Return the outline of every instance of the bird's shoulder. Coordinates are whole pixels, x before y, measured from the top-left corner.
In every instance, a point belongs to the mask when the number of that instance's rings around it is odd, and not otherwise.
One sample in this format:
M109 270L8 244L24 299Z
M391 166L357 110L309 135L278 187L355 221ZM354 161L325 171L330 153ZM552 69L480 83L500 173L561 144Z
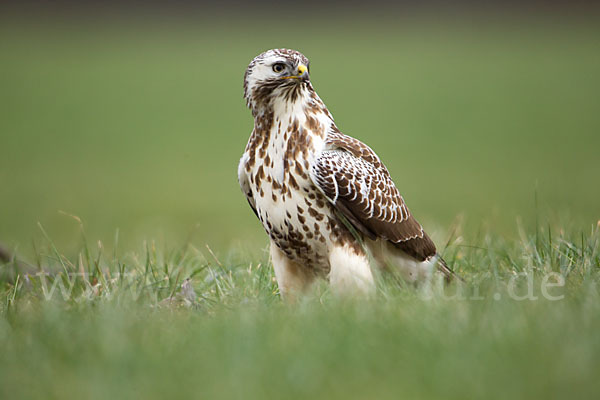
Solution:
M367 162L383 172L387 175L389 175L387 169L375 152L374 150L360 140L348 135L344 134L334 125L328 134L325 141L325 150L341 150L349 153L353 156Z

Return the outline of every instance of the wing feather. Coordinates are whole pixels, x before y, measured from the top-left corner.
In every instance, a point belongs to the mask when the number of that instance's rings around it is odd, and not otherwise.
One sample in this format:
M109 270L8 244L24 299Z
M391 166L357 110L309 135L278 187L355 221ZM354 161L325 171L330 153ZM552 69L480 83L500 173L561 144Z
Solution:
M370 148L358 140L334 131L329 136L326 143L328 151L323 151L311 167L311 178L329 200L352 224L356 229L371 239L382 238L391 242L397 247L418 260L427 260L436 254L435 245L409 211L402 197L393 182L386 168Z
M253 195L247 176L245 172L245 167L248 160L247 159L248 157L246 152L242 157L239 163L238 168L238 180L241 189L244 194L245 195L249 205L253 211L256 216L259 217L256 207L255 201Z

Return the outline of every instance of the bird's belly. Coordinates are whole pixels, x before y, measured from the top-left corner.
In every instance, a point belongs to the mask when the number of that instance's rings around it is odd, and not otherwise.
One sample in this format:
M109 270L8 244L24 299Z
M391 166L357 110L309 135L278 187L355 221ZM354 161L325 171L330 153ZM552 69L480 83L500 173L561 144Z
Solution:
M280 185L262 182L261 188L255 196L256 210L266 232L279 248L293 261L325 273L329 271L328 252L331 242L338 238L340 229L346 229L341 227L333 212L333 208L324 197L312 183L300 186L296 189L284 184Z

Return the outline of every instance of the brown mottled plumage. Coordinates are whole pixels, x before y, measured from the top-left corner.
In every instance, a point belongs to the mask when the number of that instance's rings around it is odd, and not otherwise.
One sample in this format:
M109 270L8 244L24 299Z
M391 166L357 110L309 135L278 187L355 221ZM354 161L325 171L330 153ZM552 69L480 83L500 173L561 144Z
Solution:
M453 276L441 258L437 257L435 245L411 214L385 167L378 157L367 145L339 131L326 107L314 90L309 79L307 58L294 50L276 49L260 54L249 64L244 77L244 96L255 120L254 127L238 169L239 182L250 205L270 237L274 267L281 292L285 295L304 289L318 276L328 276L332 284L341 288L354 287L365 291L372 287L372 278L366 248L380 264L397 266L410 282L428 276L434 264L448 277Z

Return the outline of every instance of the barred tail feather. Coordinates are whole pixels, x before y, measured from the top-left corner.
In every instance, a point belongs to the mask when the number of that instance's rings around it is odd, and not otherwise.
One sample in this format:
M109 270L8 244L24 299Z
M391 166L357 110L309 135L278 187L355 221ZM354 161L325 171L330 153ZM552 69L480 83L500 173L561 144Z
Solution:
M440 255L436 253L437 263L437 268L444 276L446 282L449 283L453 281L455 279L459 280L460 282L464 282L464 280L451 269L450 268L445 261Z

